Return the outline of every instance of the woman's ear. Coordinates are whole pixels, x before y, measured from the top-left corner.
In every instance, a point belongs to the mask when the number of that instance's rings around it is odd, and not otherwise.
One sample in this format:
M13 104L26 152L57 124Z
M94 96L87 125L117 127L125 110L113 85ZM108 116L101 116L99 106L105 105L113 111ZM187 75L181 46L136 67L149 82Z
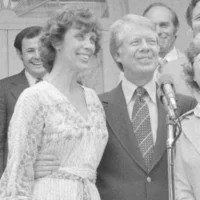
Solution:
M54 41L53 39L52 44L52 45L56 50L58 53L60 51L62 43L61 41L56 41L58 40Z

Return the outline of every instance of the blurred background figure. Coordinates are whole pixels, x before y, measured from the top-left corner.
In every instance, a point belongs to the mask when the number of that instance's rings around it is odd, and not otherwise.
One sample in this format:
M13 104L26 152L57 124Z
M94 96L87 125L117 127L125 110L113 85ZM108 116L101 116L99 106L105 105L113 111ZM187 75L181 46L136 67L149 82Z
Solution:
M8 126L13 113L16 102L22 91L30 86L34 85L37 81L37 79L42 79L46 73L46 70L43 68L39 53L39 38L41 31L41 26L31 26L33 27L28 27L19 32L16 37L14 42L14 46L16 50L17 54L21 60L23 64L24 68L20 73L0 80L0 178L6 166L7 154L8 151L7 146L7 138Z
M169 7L165 4L160 2L151 4L144 10L143 15L144 16L152 20L156 25L157 32L158 36L158 43L160 47L159 57L164 58L169 62L173 60L177 60L181 56L179 50L175 48L175 42L178 35L179 23L178 17L176 13Z
M159 58L160 63L156 72L156 78L158 79L160 74L165 73L170 74L174 81L174 85L177 92L180 93L187 95L191 95L190 91L185 83L182 71L183 67L181 66L186 62L187 62L186 56L175 47L175 42L178 36L179 24L179 20L177 14L170 7L165 4L161 2L158 2L151 4L144 10L143 15L148 18L152 20L156 25L158 37L158 43L160 47L160 53L159 51L160 60Z
M191 28L193 32L194 37L200 30L200 22L199 18L200 12L200 0L191 0L186 12L186 19L188 24Z
M185 79L191 90L193 95L197 101L197 106L192 110L183 115L181 120L182 128L182 132L177 142L176 152L175 169L175 176L176 200L181 200L186 199L195 200L200 199L200 184L199 180L200 172L200 136L199 132L200 128L200 34L198 33L188 49L187 54L189 63L184 65Z

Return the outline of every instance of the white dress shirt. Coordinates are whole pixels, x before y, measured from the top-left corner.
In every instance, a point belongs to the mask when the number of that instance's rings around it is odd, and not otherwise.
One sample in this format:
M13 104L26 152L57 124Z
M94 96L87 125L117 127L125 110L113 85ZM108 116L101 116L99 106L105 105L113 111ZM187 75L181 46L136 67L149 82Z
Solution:
M166 62L170 62L178 59L182 56L182 54L178 49L177 50L175 46L164 58L168 61Z
M154 80L152 79L149 83L144 86L148 94L144 96L144 99L147 103L149 110L151 125L152 132L154 144L155 144L157 136L158 118L157 110L156 93L156 84ZM137 87L137 86L132 83L129 81L124 77L123 76L122 85L122 89L124 94L128 112L130 119L132 118L133 104L134 106L135 100L135 95L133 95Z
M33 76L28 72L25 70L25 75L28 81L30 87L31 86L32 86L36 84L37 78ZM41 79L45 79L47 75L46 73L46 75Z
M25 70L25 75L28 81L29 85L30 86L31 86L35 85L37 78L36 78L30 74L30 73Z

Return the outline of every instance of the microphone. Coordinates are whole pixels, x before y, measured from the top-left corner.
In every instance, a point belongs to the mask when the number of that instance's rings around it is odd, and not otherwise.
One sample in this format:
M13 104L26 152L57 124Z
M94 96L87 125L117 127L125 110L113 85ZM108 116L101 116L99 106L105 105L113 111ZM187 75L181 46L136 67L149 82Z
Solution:
M160 86L161 90L163 93L169 105L171 106L174 111L177 111L177 107L175 95L175 91L173 85L173 81L170 75L168 74L162 74L160 77L158 82Z
M166 97L164 95L161 90L158 90L158 94L159 100L160 100L163 105L164 103L164 106L168 113L171 119L176 119L177 118L175 113L172 107L168 102Z

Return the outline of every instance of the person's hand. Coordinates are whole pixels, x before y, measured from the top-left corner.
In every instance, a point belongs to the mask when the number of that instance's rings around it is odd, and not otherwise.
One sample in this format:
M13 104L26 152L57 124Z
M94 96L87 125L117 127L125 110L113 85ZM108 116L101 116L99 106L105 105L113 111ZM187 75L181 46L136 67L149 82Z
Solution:
M59 168L60 164L60 163L57 157L53 155L47 154L38 154L38 156L35 163L34 164L34 178L36 179L44 177L51 174L51 173Z

